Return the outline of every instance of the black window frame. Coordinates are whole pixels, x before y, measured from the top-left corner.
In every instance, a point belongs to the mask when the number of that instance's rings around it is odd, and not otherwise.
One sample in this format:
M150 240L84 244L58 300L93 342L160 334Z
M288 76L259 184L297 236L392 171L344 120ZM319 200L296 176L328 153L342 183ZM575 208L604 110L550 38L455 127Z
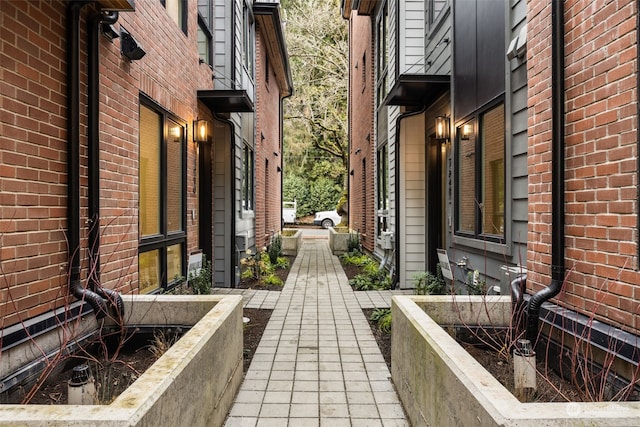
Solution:
M146 107L158 114L161 118L161 129L162 140L159 144L160 152L160 233L146 236L139 236L138 247L138 255L155 250L160 250L160 282L158 288L152 290L148 293L157 293L170 288L177 283L173 278L167 278L167 248L178 244L182 244L182 252L179 256L182 262L181 277L186 273L187 219L186 211L187 201L187 123L170 113L148 97L140 95L139 108ZM167 147L170 129L169 125L170 121L181 127L181 155L181 206L180 210L182 227L181 231L168 231L168 175L167 170L168 162Z
M200 58L200 62L208 64L209 66L213 66L213 0L198 0L198 26L197 30L198 34L198 50ZM202 34L207 42L206 51L207 49L206 56L203 58L200 54L200 34ZM202 11L208 11L208 16L203 16Z
M241 203L243 211L255 211L255 185L254 181L255 171L255 153L253 148L246 143L243 144L242 165L242 180Z
M502 105L504 126L503 141L503 166L502 170L503 194L503 210L506 205L507 196L506 183L507 160L506 155L507 133L506 121L507 117L505 100L503 95L460 121L456 127L455 154L455 189L454 232L455 236L484 241L505 244L506 240L507 226L506 210L503 211L503 229L501 235L485 232L483 225L483 201L484 154L483 150L484 144L482 130L482 119L486 114ZM474 199L475 203L473 231L461 230L460 219L461 196L462 192L460 178L460 172L462 167L460 158L462 151L460 146L463 139L461 130L468 122L473 122L472 134L475 139L474 154Z

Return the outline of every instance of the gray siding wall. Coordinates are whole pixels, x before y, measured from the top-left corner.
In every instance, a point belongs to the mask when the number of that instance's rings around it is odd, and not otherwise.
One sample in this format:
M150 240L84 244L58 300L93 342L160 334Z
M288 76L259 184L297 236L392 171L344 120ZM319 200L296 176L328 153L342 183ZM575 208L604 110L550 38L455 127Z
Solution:
M506 60L505 100L506 140L505 190L507 199L505 208L506 226L506 245L501 245L453 237L448 232L448 251L450 259L454 264L453 268L454 275L463 280L468 270L478 269L489 287L500 284L501 280L505 282L505 273L500 267L504 265L513 266L519 265L526 266L527 222L528 209L527 142L527 86L526 63L524 59ZM505 55L510 42L515 38L526 23L526 0L509 0L505 5ZM449 203L447 215L453 221L455 199ZM466 258L467 269L454 265Z
M429 28L425 32L424 36L425 40L425 73L433 75L451 75L452 65L452 53L451 14L451 7L448 2L439 16L437 21ZM425 23L429 19L425 16ZM425 13L430 12L425 9Z
M508 146L507 154L511 157L512 161L510 170L512 179L507 180L507 184L511 184L511 214L512 222L511 239L513 246L511 263L526 266L528 198L527 151L527 81L526 58L510 60L507 64L509 68L508 79L511 95L509 100L510 106L510 125L511 142ZM509 41L516 37L526 24L526 0L512 0L508 21L509 25L507 40Z
M236 236L247 236L247 247L253 247L255 243L255 225L253 211L242 211L242 157L245 141L253 148L255 136L253 113L230 113L228 120L233 124L231 132L226 124L217 126L216 131L220 129L220 133L215 135L214 164L214 278L216 286L226 287L235 285L238 266L232 262L244 254L236 244ZM214 45L215 89L245 89L250 98L254 100L254 87L253 76L248 75L242 63L243 35L243 0L215 0L215 35ZM232 225L235 225L235 235L231 235Z
M234 72L232 64L233 56L228 48L233 45L234 36L233 29L233 9L236 2L231 3L227 0L214 0L214 51L215 85L216 89L229 89L233 87L234 83Z
M399 3L399 47L398 58L400 74L406 73L411 74L424 73L425 69L425 36L425 22L424 18L425 14L425 0L406 0Z

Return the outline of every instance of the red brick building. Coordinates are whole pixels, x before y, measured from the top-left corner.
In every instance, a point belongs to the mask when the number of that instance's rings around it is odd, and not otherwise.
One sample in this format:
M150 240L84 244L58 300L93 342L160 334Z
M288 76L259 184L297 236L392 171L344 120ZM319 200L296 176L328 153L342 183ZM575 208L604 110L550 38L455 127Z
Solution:
M621 328L637 335L640 331L638 316L640 307L640 290L638 226L639 209L638 202L638 51L637 2L619 3L577 1L564 4L564 107L566 111L563 133L565 148L564 152L565 224L564 257L566 275L558 302L587 316ZM528 158L529 180L529 205L527 267L527 286L536 291L552 281L552 163L554 106L551 101L553 85L550 66L552 60L551 5L545 2L530 1L528 5L528 79L529 139ZM585 26L585 22L600 23L593 26Z
M233 287L239 261L236 230L245 231L251 245L264 245L272 234L280 230L282 112L281 100L293 91L277 1L251 2L242 0L162 1L105 0L85 1L46 0L34 2L8 0L0 2L0 252L0 301L2 354L23 343L25 334L35 337L54 321L56 310L68 313L69 321L79 313L117 310L117 293L158 293L172 286L178 276L185 276L189 254L202 250L214 263L214 282ZM3 356L0 380L4 380L14 367L3 364L8 358ZM244 28L241 39L235 28Z
M377 163L375 159L374 104L374 90L373 43L372 24L369 16L361 16L347 4L343 9L343 17L349 20L349 38L350 42L349 57L349 96L348 103L352 106L349 112L349 196L349 227L360 234L361 244L369 251L373 252L376 240L375 221L375 168ZM388 188L380 188L379 191L388 192Z

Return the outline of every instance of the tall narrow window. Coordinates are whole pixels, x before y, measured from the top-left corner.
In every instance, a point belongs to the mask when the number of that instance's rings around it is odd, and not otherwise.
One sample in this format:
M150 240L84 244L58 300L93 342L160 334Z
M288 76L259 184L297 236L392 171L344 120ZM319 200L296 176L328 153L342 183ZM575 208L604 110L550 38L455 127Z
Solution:
M242 178L242 206L243 210L254 210L254 152L249 146L245 144L243 150L243 163L242 167L243 171Z
M388 150L388 144L384 143L377 149L376 164L377 204L378 224L377 234L379 236L382 231L387 230L388 225L389 193Z
M245 2L243 8L243 49L242 54L243 64L250 77L254 77L254 69L253 69L255 60L254 49L254 45L255 41L253 25L254 21L251 6Z
M366 52L364 52L362 58L362 79L361 90L363 93L366 88L367 80L367 61Z
M457 230L457 234L486 239L500 241L504 239L505 227L505 129L504 103L480 113L475 117L458 127L457 138Z
M185 226L185 204L186 200L185 177L185 126L170 118L167 113L149 105L141 104L140 108L139 179L139 293L147 293L171 285L176 276L184 276L184 267L186 235Z
M213 65L213 55L212 51L213 45L213 7L212 0L198 0L198 28L197 32L198 50L199 56L201 61L209 65Z
M447 5L448 0L427 0L427 9L428 25L430 29L438 22L441 14Z
M167 11L169 15L173 20L181 29L187 35L187 0L161 0L161 2Z
M381 10L377 20L376 38L377 54L377 104L379 107L387 94L389 58L389 46L388 9L386 1Z
M361 179L362 179L361 186L362 190L363 188L362 195L362 223L366 228L367 222L368 200L368 192L366 191L367 177L367 167L366 158L362 158L362 172Z

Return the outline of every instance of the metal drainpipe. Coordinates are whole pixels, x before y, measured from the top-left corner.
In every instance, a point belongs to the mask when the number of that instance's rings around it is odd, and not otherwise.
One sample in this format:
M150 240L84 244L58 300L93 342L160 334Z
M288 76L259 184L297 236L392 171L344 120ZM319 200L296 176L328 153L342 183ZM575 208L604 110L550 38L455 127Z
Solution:
M66 14L67 28L67 97L68 157L67 161L68 183L68 229L67 234L69 258L69 284L70 292L77 298L82 301L86 300L93 308L96 316L99 320L107 315L107 310L105 302L98 294L83 287L80 280L80 186L80 11L89 1L68 2Z
M565 121L564 86L564 1L551 0L552 8L552 149L552 248L551 259L552 277L551 284L531 297L529 301L527 313L527 327L526 336L534 344L538 337L538 325L541 305L546 301L559 293L562 287L565 273L564 256L564 242L565 238L564 223L564 200L565 196L564 181L564 153L565 149L564 130Z
M101 24L114 24L119 18L119 12L111 12L105 13L99 12L92 15L88 21L88 107L88 212L89 216L88 223L89 227L88 234L89 268L89 287L116 307L117 311L121 317L124 313L124 303L119 293L111 289L102 287L100 281L100 167L99 104L99 83L100 79L99 68L100 47L99 42Z
M401 260L399 247L401 242L400 237L400 194L399 190L400 186L400 138L401 120L424 113L426 110L426 105L423 105L419 110L415 111L406 112L399 115L396 120L395 147L395 157L394 161L395 167L395 211L395 261L394 259L396 273L393 278L392 288L394 289L398 286L400 279L400 262Z

